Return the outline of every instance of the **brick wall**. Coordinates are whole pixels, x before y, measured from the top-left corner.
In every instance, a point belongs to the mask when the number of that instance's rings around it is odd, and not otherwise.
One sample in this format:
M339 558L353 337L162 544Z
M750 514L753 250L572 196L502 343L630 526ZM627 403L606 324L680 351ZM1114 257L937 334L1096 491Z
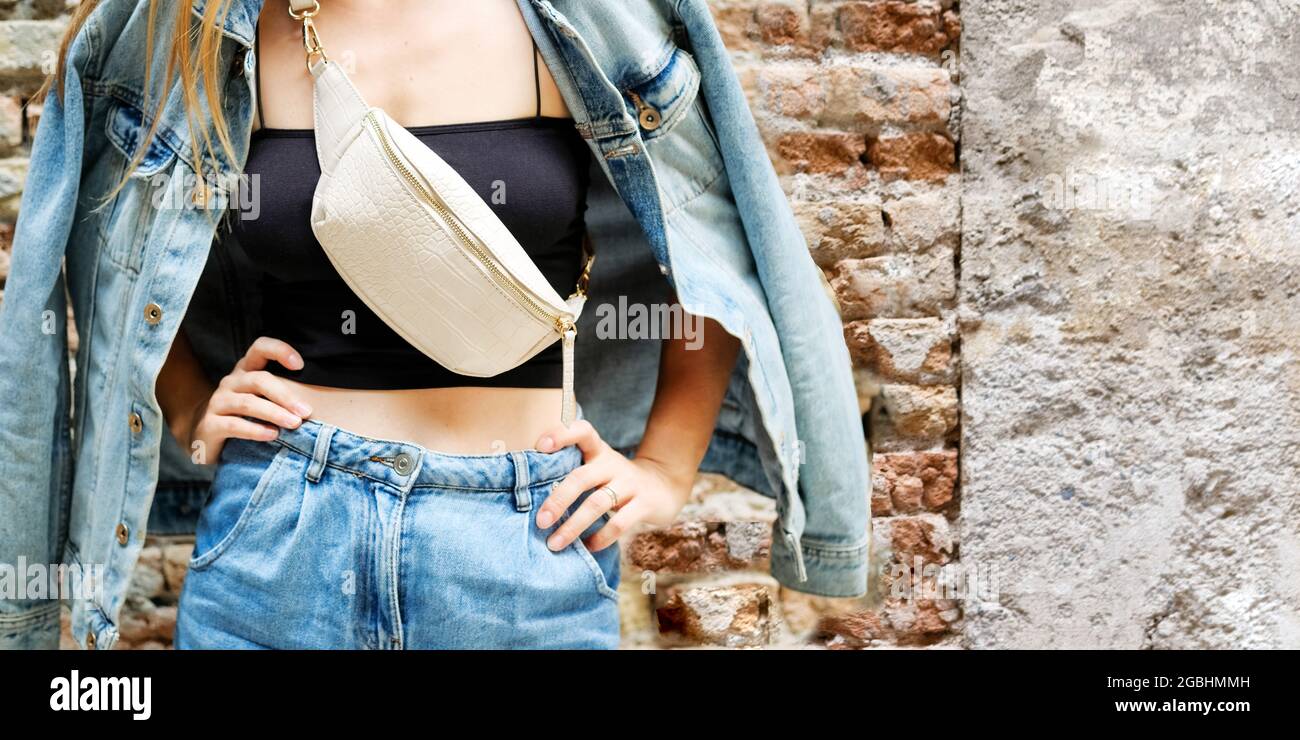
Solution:
M766 573L770 503L723 480L703 480L677 526L630 538L625 573L635 583L624 594L628 644L744 646L806 644L847 647L948 644L958 636L961 612L956 601L902 598L891 589L902 565L943 565L956 560L958 380L955 298L960 213L958 159L959 90L956 71L960 25L958 3L948 1L711 0L714 13L772 158L816 259L838 295L864 410L869 406L874 452L874 486L870 493L875 537L873 593L859 601L814 598L781 588ZM657 593L641 594L652 580Z
M729 48L772 158L818 262L839 298L864 410L869 408L874 448L874 486L870 495L875 531L873 593L861 600L825 600L782 589L768 574L769 526L776 514L771 501L717 476L702 475L688 505L675 525L625 538L622 601L624 644L629 647L820 645L835 647L950 644L960 632L961 611L954 601L903 598L891 592L899 565L946 564L956 560L958 379L955 306L959 221L957 42L960 33L959 6L951 0L788 1L712 0L715 18ZM26 152L39 110L27 100L51 66L66 4L61 0L0 2L0 285L7 273L12 226L26 168ZM168 647L190 542L150 539L136 572L122 626L122 648Z

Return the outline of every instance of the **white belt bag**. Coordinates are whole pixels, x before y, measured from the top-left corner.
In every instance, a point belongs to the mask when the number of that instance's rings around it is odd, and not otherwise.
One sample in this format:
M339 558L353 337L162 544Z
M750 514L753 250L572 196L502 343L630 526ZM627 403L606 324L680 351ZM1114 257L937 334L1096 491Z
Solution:
M312 20L319 10L318 0L290 0L290 16L302 21L307 67L314 79L314 130L321 175L313 196L311 228L334 267L356 295L406 341L449 370L469 376L491 377L520 365L556 341L563 341L563 398L560 418L566 426L574 419L573 352L576 322L586 298L586 285L593 257L584 238L587 261L574 293L564 300L553 288L509 230L453 168L379 108L368 106L339 65L326 57Z

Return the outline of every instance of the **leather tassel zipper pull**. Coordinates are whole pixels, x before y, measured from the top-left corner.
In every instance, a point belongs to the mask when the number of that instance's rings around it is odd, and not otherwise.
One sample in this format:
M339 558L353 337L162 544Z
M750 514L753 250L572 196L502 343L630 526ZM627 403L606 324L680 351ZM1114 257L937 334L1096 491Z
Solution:
M562 405L561 422L566 427L570 426L576 414L576 401L574 391L574 342L576 335L576 328L570 323L563 331L562 339L563 375Z

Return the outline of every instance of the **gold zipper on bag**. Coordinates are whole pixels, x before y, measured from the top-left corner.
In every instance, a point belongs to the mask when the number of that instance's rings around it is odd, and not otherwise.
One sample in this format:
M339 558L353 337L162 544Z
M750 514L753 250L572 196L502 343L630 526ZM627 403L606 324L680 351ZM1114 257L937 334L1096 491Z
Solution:
M519 303L540 318L552 324L556 332L563 335L574 327L573 321L569 317L551 311L523 290L496 262L475 236L464 227L454 212L450 209L436 192L432 192L406 167L373 111L366 115L366 120L377 136L388 159L417 194L441 216L461 245L471 253L486 269L495 283L515 297Z

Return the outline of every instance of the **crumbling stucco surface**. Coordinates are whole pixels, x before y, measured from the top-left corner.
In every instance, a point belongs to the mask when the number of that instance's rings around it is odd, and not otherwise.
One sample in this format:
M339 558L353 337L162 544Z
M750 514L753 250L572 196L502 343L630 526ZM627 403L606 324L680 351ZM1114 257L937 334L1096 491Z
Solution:
M1101 647L1105 648L1300 647L1300 264L1300 4L1297 0L1209 1L962 0L963 226L960 266L962 482L961 560L995 571L997 599L967 602L964 640L973 648Z

